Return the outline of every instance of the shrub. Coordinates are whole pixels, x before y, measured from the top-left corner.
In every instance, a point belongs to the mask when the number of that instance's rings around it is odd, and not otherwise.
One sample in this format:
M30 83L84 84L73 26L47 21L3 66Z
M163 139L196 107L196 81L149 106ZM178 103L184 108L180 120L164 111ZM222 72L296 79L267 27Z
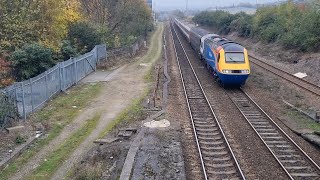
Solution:
M238 35L242 37L249 37L251 35L252 27L252 21L253 17L252 16L247 14L243 12L241 12L235 15L235 19L231 22L230 26L230 30L238 32Z
M64 40L62 43L60 51L60 55L57 59L63 60L67 60L71 58L71 57L75 57L80 54L78 53L76 48L72 46L71 42L68 40Z
M68 34L68 38L73 46L77 49L77 51L81 54L85 53L91 50L95 47L95 45L101 44L101 36L98 32L97 28L95 28L95 26L87 22L78 22L70 25Z
M257 11L254 15L250 15L243 13L232 15L227 12L221 11L217 11L211 12L205 11L198 14L193 18L194 22L204 26L212 26L219 30L219 33L228 33L231 31L238 32L239 36L256 38L265 42L279 42L285 47L298 49L302 51L315 51L320 49L320 14L314 3L306 6L297 5L291 1L289 1L278 6L268 6L260 8Z
M13 69L14 67L14 72L15 76L18 81L25 80L38 75L50 68L55 64L55 63L52 57L52 50L41 45L37 44L29 44L27 45L26 45L21 49L14 52L10 55L9 59L12 63Z

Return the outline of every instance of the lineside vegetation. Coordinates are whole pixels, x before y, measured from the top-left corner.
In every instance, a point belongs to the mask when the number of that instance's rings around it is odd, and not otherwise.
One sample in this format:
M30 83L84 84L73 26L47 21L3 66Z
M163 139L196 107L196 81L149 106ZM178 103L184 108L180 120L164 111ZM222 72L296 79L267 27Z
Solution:
M0 79L0 88L8 85L15 81L22 81L38 75L53 66L57 63L87 52L91 50L96 45L104 43L110 48L126 46L134 42L140 36L144 36L147 32L153 28L152 17L152 13L150 9L143 0L43 0L39 1L29 0L0 0ZM41 64L36 67L35 64Z
M237 32L239 36L253 38L269 43L277 42L289 49L297 49L304 52L309 51L318 51L320 47L320 1L316 0L305 4L296 4L291 1L289 1L278 6L268 6L259 8L254 15L249 15L243 12L235 14L231 14L224 11L217 11L211 12L205 11L200 13L193 18L193 21L199 25L212 27L222 34L227 34L231 32Z

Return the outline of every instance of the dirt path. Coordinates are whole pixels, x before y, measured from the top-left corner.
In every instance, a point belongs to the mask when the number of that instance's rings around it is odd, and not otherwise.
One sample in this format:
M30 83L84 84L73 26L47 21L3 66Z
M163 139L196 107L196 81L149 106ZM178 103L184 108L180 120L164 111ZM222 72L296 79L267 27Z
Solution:
M11 179L23 179L44 161L45 157L51 153L63 142L86 122L87 120L92 118L100 112L102 115L96 128L72 154L60 167L55 174L52 179L63 179L67 172L73 165L81 160L82 156L86 154L92 146L94 140L98 138L100 133L104 131L108 124L135 99L143 95L145 89L147 88L148 84L144 82L144 76L152 66L140 66L140 63L144 62L153 63L161 54L163 26L161 25L152 38L151 44L147 55L137 62L126 66L117 72L117 76L114 76L109 82L105 83L102 92L75 120L63 130L61 134L44 148L13 176Z

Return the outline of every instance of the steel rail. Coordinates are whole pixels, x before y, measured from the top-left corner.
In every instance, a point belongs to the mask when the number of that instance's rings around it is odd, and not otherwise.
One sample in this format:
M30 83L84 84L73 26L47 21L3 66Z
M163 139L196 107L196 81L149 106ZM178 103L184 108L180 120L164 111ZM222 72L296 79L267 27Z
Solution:
M228 148L228 150L231 155L233 160L236 165L236 168L238 172L239 172L242 179L246 179L235 156L229 143L219 122L216 115L213 110L206 95L202 86L191 63L189 58L183 45L173 24L171 24L172 28L176 35L179 43L184 53L189 65L198 84L200 88L205 100L209 107L211 112L210 112L213 116L215 121L217 124L219 128L219 130ZM181 66L179 60L180 59L178 56L176 45L174 43L174 45L176 56L177 61L180 73L182 83L184 90L184 92L188 106L189 114L193 128L194 135L196 140L198 150L204 174L206 180L208 179L208 176L206 170L206 165L205 165L201 149L199 142L197 131L195 125L195 120L194 120L190 105L185 83L183 75ZM170 28L170 30L173 42L174 40L172 31Z
M243 94L245 98L247 98L248 102L250 102L255 106L252 108L257 108L258 112L262 112L261 117L259 122L264 122L266 121L262 121L265 117L267 122L271 122L271 129L266 129L271 133L278 133L279 130L282 135L283 135L284 140L289 140L281 144L282 141L279 140L277 145L273 145L274 147L272 151L272 148L265 139L268 139L262 137L262 133L257 132L262 130L258 128L252 123L256 122L248 119L251 118L248 114L246 116L245 110L241 109L240 105L236 101L227 91L227 94L251 127L255 132L279 164L286 173L287 174L289 178L293 180L297 173L291 172L289 172L288 167L284 166L284 163L280 161L279 154L278 156L275 152L278 144L278 150L282 147L288 142L294 145L293 149L296 149L304 156L303 159L308 160L311 164L308 165L312 165L318 176L316 177L319 178L320 176L320 167L312 160L310 156L308 156L306 152L304 152L302 148L296 143L293 140L265 111L242 89L238 90ZM311 176L316 174L308 172L306 173L300 173L300 175L303 174L307 177L308 177L308 173ZM238 101L241 102L246 102L244 101L246 100L242 99ZM274 127L276 128L273 132L272 128ZM253 110L249 110L251 111L251 113L256 111ZM259 117L255 117L256 121ZM293 153L295 152L292 152L292 157L294 157ZM238 94L237 97L241 97ZM276 141L272 142L275 143ZM256 116L258 116L257 113Z
M254 56L250 55L252 63L280 77L298 86L316 95L320 96L320 86L317 85L308 81L299 78L293 75L288 72L281 69L262 60Z

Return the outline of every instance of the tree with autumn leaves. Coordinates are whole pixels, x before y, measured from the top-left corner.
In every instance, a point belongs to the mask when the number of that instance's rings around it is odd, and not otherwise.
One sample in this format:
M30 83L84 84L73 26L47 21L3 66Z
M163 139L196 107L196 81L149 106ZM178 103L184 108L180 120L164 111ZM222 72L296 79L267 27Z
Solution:
M106 43L110 49L115 46L115 42L119 41L118 45L123 46L131 43L138 37L144 34L152 28L152 17L150 9L146 5L144 0L0 0L0 84L8 78L8 72L13 72L14 79L19 80L23 80L37 75L58 62L78 54L90 51L93 43ZM36 57L39 52L49 52L50 58L44 59ZM41 65L35 69L35 63ZM14 71L9 71L11 66ZM36 63L38 61L42 62Z

